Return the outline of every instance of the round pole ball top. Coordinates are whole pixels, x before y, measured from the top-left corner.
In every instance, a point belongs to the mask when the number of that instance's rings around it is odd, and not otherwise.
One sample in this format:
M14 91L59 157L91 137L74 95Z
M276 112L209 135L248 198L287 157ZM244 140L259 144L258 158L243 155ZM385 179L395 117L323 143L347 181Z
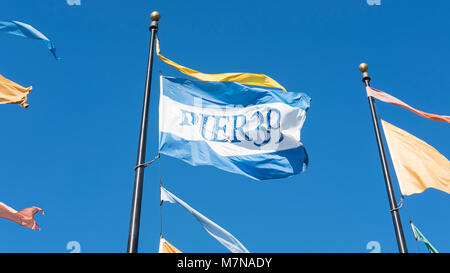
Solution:
M160 13L156 11L155 11L151 13L150 17L152 21L159 21L161 17Z
M363 73L368 71L368 65L365 63L361 63L359 66L359 71Z

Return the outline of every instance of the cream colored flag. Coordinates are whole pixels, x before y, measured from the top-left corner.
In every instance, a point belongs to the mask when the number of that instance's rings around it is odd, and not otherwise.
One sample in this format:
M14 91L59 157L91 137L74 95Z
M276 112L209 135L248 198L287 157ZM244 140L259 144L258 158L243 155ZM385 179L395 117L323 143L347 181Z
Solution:
M18 104L23 107L27 109L28 105L26 102L28 93L32 90L31 86L27 88L21 86L5 78L1 75L0 76L0 104Z
M182 252L168 242L163 238L162 237L160 238L159 253L182 253Z
M434 188L450 194L450 161L431 146L423 141L403 130L389 123L382 120L382 125L399 184L403 195L409 195L422 192L429 188Z

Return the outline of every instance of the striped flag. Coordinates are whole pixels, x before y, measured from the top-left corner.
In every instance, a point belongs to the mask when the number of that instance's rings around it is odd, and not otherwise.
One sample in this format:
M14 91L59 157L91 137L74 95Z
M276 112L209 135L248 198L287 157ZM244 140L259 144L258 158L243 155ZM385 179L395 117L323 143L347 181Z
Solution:
M310 99L306 94L294 92L282 92L277 89L266 87L252 87L233 82L215 82L166 77L161 77L161 87L159 117L160 142L159 147L160 153L180 159L194 166L201 165L210 165L226 171L241 174L256 180L263 180L287 177L305 171L308 163L308 156L305 148L300 140L301 130L306 118L306 113L310 105Z

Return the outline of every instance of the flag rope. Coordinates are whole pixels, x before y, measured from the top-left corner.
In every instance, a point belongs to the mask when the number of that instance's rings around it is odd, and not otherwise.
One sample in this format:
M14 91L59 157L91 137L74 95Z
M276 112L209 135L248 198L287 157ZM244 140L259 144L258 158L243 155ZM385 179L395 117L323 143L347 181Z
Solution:
M402 208L403 206L403 200L404 202L403 194L400 201L400 203L398 203L396 207L392 209L390 209L390 212L396 211Z
M148 162L142 163L137 165L134 169L135 170L136 170L141 167L145 167L144 168L150 165L151 164L160 157L160 156L159 152L154 159Z
M163 238L163 219L162 210L163 200L161 198L161 193L160 195L160 237ZM159 178L160 184L159 182L160 190L161 192L162 184L162 179L161 164L161 160L159 156L158 164Z
M163 213L162 211L163 201L161 198L161 193L160 194L160 238L163 238ZM158 161L158 165L159 183L160 181L159 186L161 192L162 185L162 177L161 164L161 160L160 155ZM162 66L161 64L162 62L160 58L158 58L158 70L160 78L162 74L161 68ZM159 36L160 35L156 34L157 40L159 40ZM158 154L159 156L159 151Z
M407 207L406 202L404 202L405 206L405 209L407 213L409 222L411 223L409 224L413 223L412 218ZM415 239L417 250L420 254L422 251L415 235L414 236ZM406 201L404 196L402 194L402 200L405 201Z

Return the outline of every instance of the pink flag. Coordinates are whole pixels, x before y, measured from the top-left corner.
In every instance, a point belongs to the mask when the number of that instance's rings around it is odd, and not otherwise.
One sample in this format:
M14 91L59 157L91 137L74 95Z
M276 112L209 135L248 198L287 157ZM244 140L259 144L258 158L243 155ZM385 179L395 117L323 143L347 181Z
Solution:
M436 121L438 121L450 123L450 116L446 116L428 113L418 110L412 107L398 99L390 95L379 90L374 89L368 86L366 87L367 95L375 98L384 102L390 103L401 107L411 111L416 114L429 119Z
M1 202L0 203L0 217L8 219L17 223L23 226L30 228L34 230L40 230L39 226L37 224L34 219L34 215L38 212L42 212L42 214L44 214L43 210L40 208L36 207L32 207L26 208L18 212L17 211Z

